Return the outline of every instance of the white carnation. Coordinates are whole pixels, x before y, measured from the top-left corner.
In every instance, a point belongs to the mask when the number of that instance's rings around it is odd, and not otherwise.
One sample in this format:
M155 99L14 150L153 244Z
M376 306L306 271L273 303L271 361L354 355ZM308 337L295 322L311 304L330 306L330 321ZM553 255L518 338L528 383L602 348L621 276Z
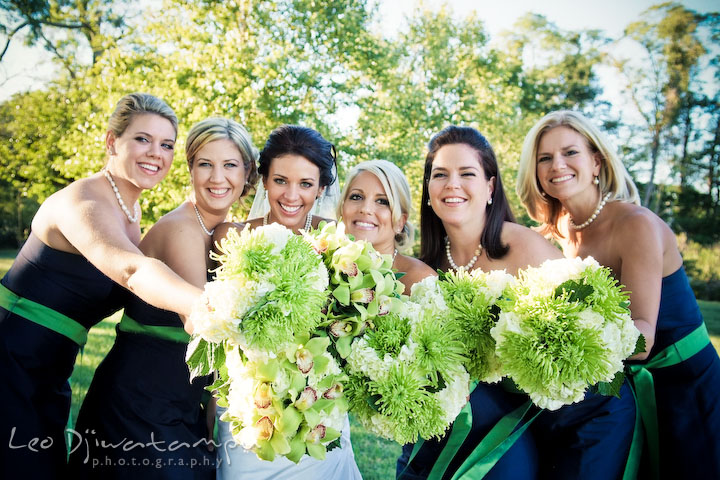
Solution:
M603 316L589 308L587 308L578 313L577 318L578 324L584 328L595 330L602 330L605 323L605 320Z
M496 346L500 346L505 340L504 334L507 332L511 332L519 334L523 334L524 332L522 328L522 318L517 313L510 311L501 311L498 317L498 320L495 326L491 328L490 333L496 343Z
M445 388L436 393L436 397L439 403L444 409L444 415L443 420L449 424L453 422L464 406L467 402L467 398L469 394L469 374L463 368Z
M280 253L285 247L289 239L294 235L293 231L278 223L274 223L269 225L260 227L253 230L252 229L251 236L257 235L262 237L273 247L272 252L273 255L279 255Z

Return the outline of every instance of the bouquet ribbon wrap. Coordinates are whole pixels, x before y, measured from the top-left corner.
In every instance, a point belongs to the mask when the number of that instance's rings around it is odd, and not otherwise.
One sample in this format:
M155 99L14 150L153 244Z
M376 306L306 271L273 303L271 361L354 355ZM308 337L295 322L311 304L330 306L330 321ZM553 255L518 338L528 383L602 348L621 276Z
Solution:
M659 478L659 444L657 410L653 377L649 369L669 367L680 363L690 358L705 348L710 341L706 327L704 323L678 341L661 351L646 363L628 365L630 373L635 390L638 412L644 427L650 457L652 478ZM631 457L628 463L638 462L639 458L632 458L634 453L639 456L641 448L635 448L638 422L636 422L636 433L633 438L633 445L631 449Z
M477 480L482 479L514 444L540 413L542 409L523 424L523 421L532 407L532 402L529 400L522 405L506 415L491 429L452 476L450 480ZM468 401L453 424L448 441L439 456L429 475L428 480L441 480L448 467L469 434L472 426L472 409ZM420 450L424 442L420 439L415 445L407 463L408 466ZM471 391L477 386L476 382Z

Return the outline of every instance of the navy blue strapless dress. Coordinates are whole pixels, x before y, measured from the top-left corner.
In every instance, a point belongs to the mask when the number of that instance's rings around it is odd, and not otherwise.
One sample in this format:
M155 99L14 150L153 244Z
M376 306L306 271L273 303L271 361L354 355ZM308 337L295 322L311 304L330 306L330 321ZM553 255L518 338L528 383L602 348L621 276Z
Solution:
M449 479L453 475L481 441L499 420L529 400L527 395L509 392L499 384L479 383L470 396L470 404L472 411L472 426L470 432L446 470L443 479ZM537 478L538 459L536 446L529 431L525 431L512 446L498 461L484 478L490 480L516 479L521 480ZM402 480L418 480L427 478L438 459L450 436L450 429L441 440L426 440L410 464L408 463L414 444L406 444L397 463L397 476Z
M720 478L720 359L712 344L708 343L701 351L683 362L672 366L649 369L653 375L658 418L660 477L669 479L690 478ZM701 325L703 321L693 292L690 286L683 267L662 280L661 298L654 345L650 353L649 360L670 345L681 339ZM641 473L648 470L643 468Z
M189 369L185 362L187 338L170 339L133 331L123 327L126 318L118 325L115 343L97 370L81 408L75 430L79 433L72 446L70 467L73 478L132 479L215 479L216 461L215 452L208 449L206 411L201 405L203 398L209 398L209 392L203 389L211 383L211 376L189 380ZM125 310L126 315L142 326L167 327L179 337L184 335L182 323L178 315L172 312L154 308L130 293Z
M578 403L566 405L555 411L543 411L530 427L538 446L539 464L539 478L572 480L577 479L609 480L622 478L628 458L635 425L636 408L634 399L627 380L620 390L620 398L587 393L584 400Z
M61 478L66 468L66 447L64 435L71 404L71 390L68 382L80 347L78 343L61 334L9 310L15 309L6 304L7 308L0 307L0 395L3 407L0 423L0 478ZM0 281L5 289L13 294L49 308L68 317L88 329L120 308L125 290L100 272L82 256L53 249L31 234L17 256L11 268Z

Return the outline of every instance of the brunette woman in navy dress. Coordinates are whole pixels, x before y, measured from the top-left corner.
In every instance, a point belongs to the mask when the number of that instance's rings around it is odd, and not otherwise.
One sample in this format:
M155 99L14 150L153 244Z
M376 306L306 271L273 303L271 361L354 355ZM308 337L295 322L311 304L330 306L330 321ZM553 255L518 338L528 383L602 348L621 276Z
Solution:
M539 265L547 259L562 258L561 252L538 234L514 221L502 184L494 151L486 139L475 129L468 127L449 126L432 137L429 143L424 172L421 212L421 260L433 268L443 270L504 270L514 275L522 268ZM480 382L470 395L471 417L471 430L453 458L449 459L443 478L451 478L489 431L505 416L529 401L526 395L507 391L500 385ZM535 479L537 472L536 447L530 434L526 430L489 470L485 478L510 479ZM397 467L399 478L407 480L426 479L443 457L442 453L449 440L449 433L441 440L426 440L414 457L410 458L414 445L405 445Z
M518 175L517 191L530 216L541 223L543 231L561 244L566 256L592 256L601 264L610 268L617 279L630 293L632 319L646 339L646 350L628 361L639 402L638 409L647 433L645 458L639 475L666 478L720 478L720 360L710 340L688 281L673 232L657 215L639 205L637 190L627 171L602 133L582 113L558 110L543 117L529 132L524 143ZM604 455L596 455L577 465L574 471L562 471L564 478L584 478L592 470L604 472L604 478L617 478L621 472L607 470L617 459L618 430L606 431L603 438L598 437L596 425L567 422L561 409L554 413L556 427L542 432L548 460L568 458L566 444L556 440L570 439L574 449L586 449L589 442L603 442L608 448ZM562 460L546 467L561 468Z
M88 329L121 307L123 286L152 304L188 315L202 291L184 281L159 260L144 256L137 246L140 240L138 197L143 190L154 187L170 169L177 130L177 118L165 102L151 95L137 93L122 97L111 117L105 141L108 160L102 171L75 182L52 195L43 203L32 221L32 231L12 266L0 283L0 397L3 403L3 413L0 417L0 478L59 478L64 476L66 467L65 429L69 416L71 393L68 382L78 351L85 341Z

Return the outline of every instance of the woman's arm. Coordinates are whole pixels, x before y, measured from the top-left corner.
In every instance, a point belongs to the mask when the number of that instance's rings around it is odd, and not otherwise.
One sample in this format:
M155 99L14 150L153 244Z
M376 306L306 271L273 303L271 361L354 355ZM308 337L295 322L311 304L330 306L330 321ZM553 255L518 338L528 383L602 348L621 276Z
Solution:
M654 342L656 325L659 309L663 271L664 251L662 225L660 219L641 209L635 209L631 213L618 220L612 231L611 243L613 250L613 256L619 257L619 271L614 272L619 281L630 294L630 309L635 325L645 338L646 350L630 358L634 360L646 360Z
M82 255L100 271L119 284L127 288L146 302L159 308L174 311L182 315L189 315L195 302L200 296L202 291L197 287L183 280L161 261L144 255L131 240L125 227L126 220L116 204L110 202L109 197L94 190L88 183L77 188L69 188L47 205L43 214L43 228L56 230Z

